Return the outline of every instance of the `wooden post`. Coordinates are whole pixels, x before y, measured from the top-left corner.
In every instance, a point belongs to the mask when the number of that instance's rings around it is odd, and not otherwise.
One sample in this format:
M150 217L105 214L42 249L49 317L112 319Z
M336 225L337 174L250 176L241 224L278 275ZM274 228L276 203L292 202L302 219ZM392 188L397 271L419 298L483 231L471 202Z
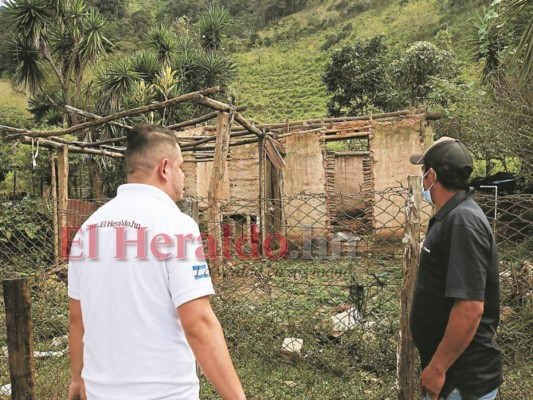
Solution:
M216 255L213 264L214 279L221 277L223 273L222 254L222 239L220 203L221 198L225 172L225 165L229 149L229 145L231 128L228 114L220 111L217 116L217 137L215 147L215 151L212 174L211 176L208 195L208 223L210 235L214 238L216 247Z
M27 278L23 278L3 281L3 295L5 304L7 335L8 358L11 382L12 400L31 400L35 399L34 381L35 381L35 370L33 358L33 339L31 313L31 299L28 282Z
M66 229L67 221L68 197L68 174L69 170L68 161L68 146L64 146L59 150L58 157L58 203L59 225L59 234L61 239L60 244L61 254L66 251L68 242L68 233Z
M415 389L415 376L414 372L415 358L415 350L409 323L412 299L419 264L420 250L420 227L421 189L419 176L408 176L408 195L406 205L406 218L404 242L403 257L403 281L400 300L401 304L401 308L399 341L397 351L397 391L399 400L410 400L414 399Z
M51 191L52 209L53 229L54 251L54 264L58 265L60 261L59 232L58 221L58 207L57 184L56 168L55 159L55 151L52 149L50 149L50 155L51 177Z
M259 243L259 250L260 254L263 254L262 244L266 236L266 215L265 210L267 203L265 198L266 192L266 167L265 144L266 136L264 135L258 142L259 166L259 180L258 178L259 186L259 230L260 234Z

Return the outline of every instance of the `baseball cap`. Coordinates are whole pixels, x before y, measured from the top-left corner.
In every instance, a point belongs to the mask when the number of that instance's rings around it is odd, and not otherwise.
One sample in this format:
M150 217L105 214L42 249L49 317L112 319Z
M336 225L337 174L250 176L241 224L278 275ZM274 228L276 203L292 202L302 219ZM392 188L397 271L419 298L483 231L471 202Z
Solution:
M440 170L446 170L450 171L455 170L461 170L466 167L470 168L470 173L473 169L473 161L470 153L464 144L460 140L449 137L442 137L436 141L423 153L417 153L410 156L410 160L411 164L419 165L425 163L434 168Z

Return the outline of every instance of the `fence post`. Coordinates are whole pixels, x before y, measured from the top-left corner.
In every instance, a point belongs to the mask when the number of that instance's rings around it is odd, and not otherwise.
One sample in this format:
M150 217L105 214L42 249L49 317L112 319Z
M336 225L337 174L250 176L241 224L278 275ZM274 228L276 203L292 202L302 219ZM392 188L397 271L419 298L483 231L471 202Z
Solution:
M208 200L208 225L209 234L214 238L216 251L215 257L211 266L213 279L216 280L222 277L223 272L222 247L222 239L221 226L222 218L220 204L222 198L222 194L225 171L230 139L231 125L228 114L220 111L217 115L217 120L216 124L217 136L215 144L215 152L212 172L209 185Z
M55 151L52 149L50 149L50 156L51 178L51 188L52 210L53 227L54 249L54 264L59 266L60 258L61 254L59 241L58 212L58 204L57 181L56 174L55 155Z
M415 351L409 324L410 311L413 293L419 261L420 251L420 227L421 189L419 176L408 176L408 195L406 203L406 218L403 254L403 280L401 292L401 308L399 341L397 351L397 392L399 400L414 400L415 382L414 366L415 364Z
M9 357L9 365L11 382L12 400L31 400L35 399L34 383L35 371L33 356L33 339L31 313L31 299L27 277L21 279L3 280L3 293L5 305L7 334L7 342Z
M58 157L58 205L59 223L60 251L63 256L68 256L68 254L64 254L68 248L68 231L66 230L68 213L68 176L69 172L68 157L68 147L64 146L59 150Z

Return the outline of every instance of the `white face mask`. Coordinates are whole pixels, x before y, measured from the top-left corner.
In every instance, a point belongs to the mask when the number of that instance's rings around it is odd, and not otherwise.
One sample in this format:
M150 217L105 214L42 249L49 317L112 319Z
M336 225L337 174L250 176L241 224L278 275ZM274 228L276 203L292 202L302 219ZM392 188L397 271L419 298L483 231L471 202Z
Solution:
M436 171L435 174L435 180L430 186L428 189L424 189L424 182L423 184L424 179L429 172L429 170L422 176L421 181L422 196L423 200L432 205L434 204L431 195L430 190L433 186L436 180Z

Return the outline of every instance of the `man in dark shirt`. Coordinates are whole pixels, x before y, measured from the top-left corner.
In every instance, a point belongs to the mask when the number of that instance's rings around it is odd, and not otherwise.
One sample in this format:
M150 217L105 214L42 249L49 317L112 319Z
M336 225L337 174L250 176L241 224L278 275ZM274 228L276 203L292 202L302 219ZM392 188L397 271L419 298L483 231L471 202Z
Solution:
M420 386L424 399L439 400L490 400L495 398L502 379L501 358L495 335L499 320L499 278L496 245L490 225L484 213L472 198L472 190L468 186L470 175L473 169L473 161L466 147L458 140L446 137L435 142L425 153L411 156L410 163L423 165L422 190L423 199L436 206L436 213L430 220L428 232L421 250L420 264L411 311L410 322L414 341L420 355L423 370L421 375Z

